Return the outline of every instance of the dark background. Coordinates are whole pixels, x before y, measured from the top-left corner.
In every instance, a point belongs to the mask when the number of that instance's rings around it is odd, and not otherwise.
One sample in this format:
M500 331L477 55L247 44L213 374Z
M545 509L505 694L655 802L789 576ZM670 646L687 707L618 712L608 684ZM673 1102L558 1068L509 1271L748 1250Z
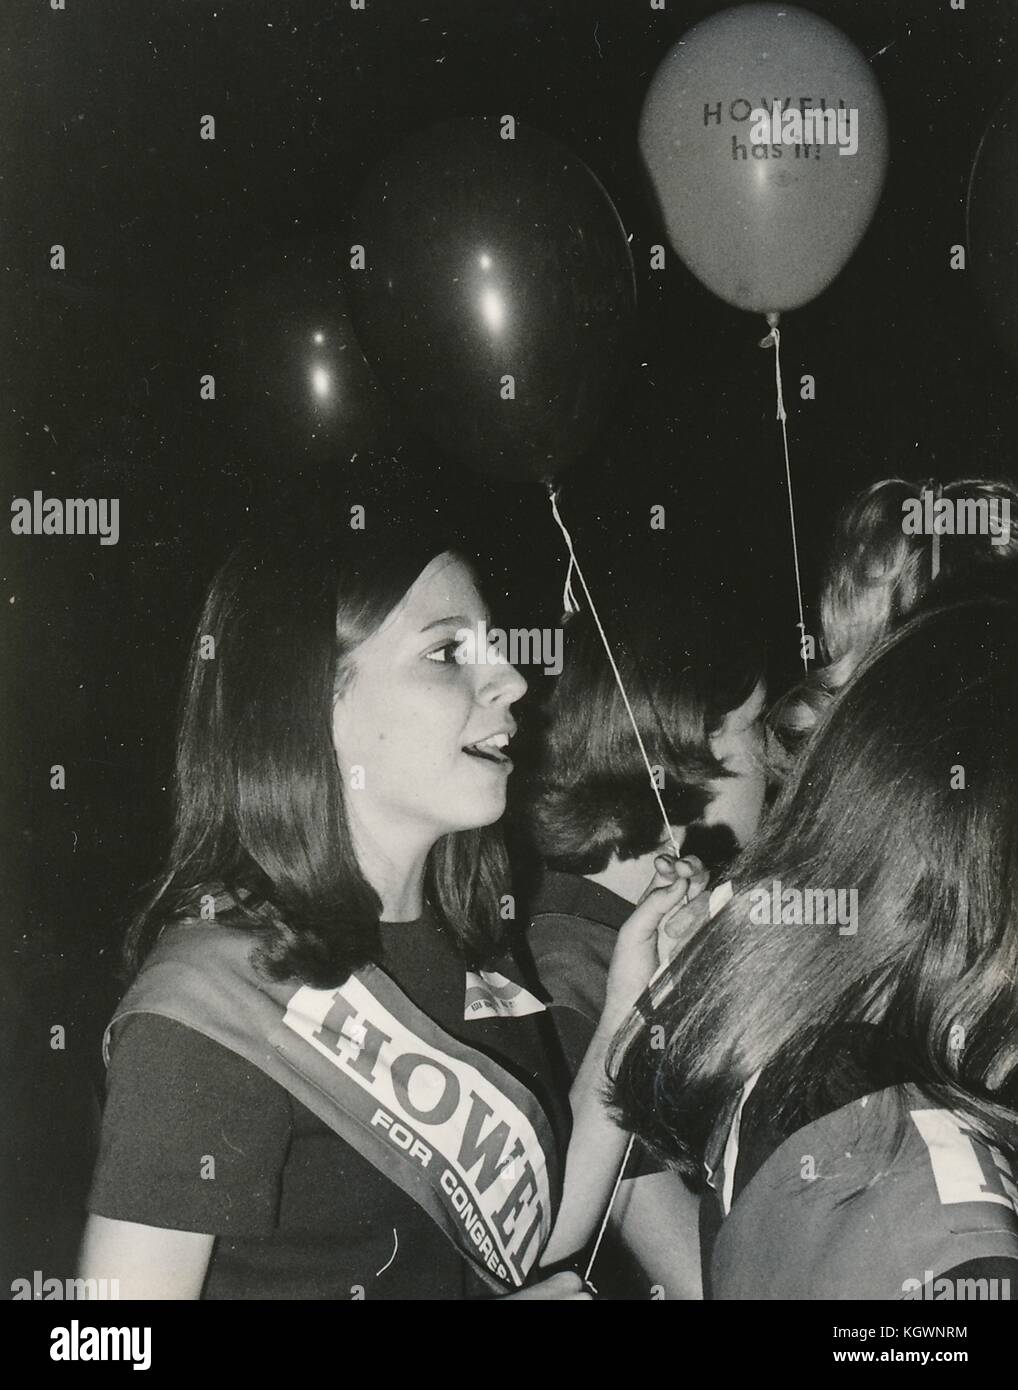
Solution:
M0 31L0 197L3 219L0 295L0 453L7 495L120 497L121 541L2 535L5 777L4 977L15 986L0 1023L8 1086L3 1291L16 1275L68 1273L87 1171L101 1028L118 991L113 962L134 892L159 861L168 811L174 711L185 646L205 582L237 538L283 511L353 502L346 461L364 437L290 438L284 421L254 429L230 398L201 403L197 377L223 364L223 315L258 261L289 238L312 236L344 253L346 209L367 171L407 132L451 116L509 114L562 140L601 177L634 240L641 331L612 425L596 453L566 475L562 501L595 593L640 557L659 569L662 621L679 584L694 587L706 573L764 608L775 690L795 673L797 610L770 355L757 348L764 324L715 300L670 253L665 274L648 270L648 246L665 239L642 177L635 136L641 103L656 65L685 28L723 5L672 0L662 15L643 0L373 0L359 13L342 0L71 0L57 13L42 0L6 0ZM816 375L815 403L786 390L806 602L814 596L834 508L861 484L881 476L1013 475L1015 372L993 339L969 275L949 270L949 246L965 241L965 186L981 132L1018 72L1018 7L1010 0L971 0L963 13L944 0L812 0L870 58L887 102L892 150L887 186L867 239L830 290L782 324L785 384ZM411 455L426 497L472 525L507 616L529 623L557 620L563 570L560 542L537 484L488 484L431 450ZM408 483L405 456L374 463L376 478ZM668 530L648 532L650 504L666 505ZM67 271L49 270L49 246L67 246ZM216 141L198 140L201 114L216 114ZM49 767L66 765L67 791L49 790ZM49 1048L54 1024L67 1028L66 1050Z

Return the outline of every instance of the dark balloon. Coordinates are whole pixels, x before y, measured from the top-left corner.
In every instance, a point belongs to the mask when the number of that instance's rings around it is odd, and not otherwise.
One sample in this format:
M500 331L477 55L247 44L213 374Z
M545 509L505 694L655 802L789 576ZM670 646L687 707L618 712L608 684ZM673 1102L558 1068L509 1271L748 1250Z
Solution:
M289 238L268 249L255 265L241 269L227 291L217 325L213 372L217 399L228 427L253 457L271 454L281 462L324 464L343 461L358 453L391 451L401 442L404 433L398 411L377 382L360 349L349 315L344 280L348 252L340 237Z
M359 339L376 372L419 429L475 470L497 477L552 478L588 450L602 429L622 374L635 315L635 278L626 234L610 197L588 168L556 140L517 125L514 140L502 139L496 123L463 120L440 124L412 138L372 174L355 205L350 241L365 248L365 268L350 271L351 297Z
M1018 360L1018 157L1015 150L1018 137L1018 87L1017 83L1007 95L988 126L978 149L969 186L968 213L969 272L975 281L989 316L1002 340Z

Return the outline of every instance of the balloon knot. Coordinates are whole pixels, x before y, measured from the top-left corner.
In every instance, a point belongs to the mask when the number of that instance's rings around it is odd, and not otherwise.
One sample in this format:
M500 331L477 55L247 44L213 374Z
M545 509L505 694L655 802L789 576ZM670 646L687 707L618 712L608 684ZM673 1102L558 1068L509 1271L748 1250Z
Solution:
M766 337L760 340L759 345L762 348L768 348L775 345L779 340L779 331L778 327L780 319L780 313L772 311L766 314L766 321L771 331Z

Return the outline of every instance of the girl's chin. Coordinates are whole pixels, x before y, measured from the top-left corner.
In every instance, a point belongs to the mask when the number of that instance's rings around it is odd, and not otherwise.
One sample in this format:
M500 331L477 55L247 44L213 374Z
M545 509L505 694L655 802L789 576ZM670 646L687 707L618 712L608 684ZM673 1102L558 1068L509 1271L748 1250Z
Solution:
M461 803L457 808L456 823L445 833L482 828L498 821L504 815L506 807L506 797L504 791L499 795L494 795L488 799L473 798L466 804Z

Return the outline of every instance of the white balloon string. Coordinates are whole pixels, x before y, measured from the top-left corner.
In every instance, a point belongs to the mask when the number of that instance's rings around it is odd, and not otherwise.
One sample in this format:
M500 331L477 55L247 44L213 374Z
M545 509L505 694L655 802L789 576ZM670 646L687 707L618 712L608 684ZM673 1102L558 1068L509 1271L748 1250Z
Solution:
M681 856L653 771L624 683L607 636L575 552L571 536L561 517L557 503L557 492L549 483L548 490L552 513L565 541L569 557L566 584L566 594L571 602L564 605L567 612L579 612L579 607L572 593L570 582L571 574L575 571L581 585L592 617L602 642L647 771L649 783L657 802L668 840L677 858ZM630 1135L600 1227L584 1275L584 1281L596 1292L589 1277L597 1256L634 1146L635 1136Z
M616 1178L614 1186L583 1277L585 1283L596 1293L598 1289L590 1282L590 1275L595 1262L608 1225L609 1219L635 1143L635 1135L631 1134Z
M769 316L770 334L760 342L762 347L773 346L775 355L775 373L777 412L776 417L781 424L794 566L799 618L800 652L805 674L810 674L805 639L806 634L801 579L787 431L787 416L784 405L780 359L780 331L777 325L777 315Z
M565 615L570 615L580 612L580 607L572 588L571 578L576 565L574 549L570 535L562 520L557 507L557 493L549 483L548 489L553 515L566 541L569 559L563 591L563 610Z
M592 617L599 633L646 768L649 784L657 803L665 829L666 836L677 858L681 857L655 777L643 739L610 644L579 563L576 557L573 541L559 513L556 491L549 485L548 489L553 516L565 540L569 556L569 570L567 574L567 588L569 584L569 575L574 571L578 577ZM579 605L566 611L579 612Z
M784 426L788 420L784 405L782 380L780 364L780 329L775 325L771 332L771 337L775 351L775 368L776 398L777 404L776 417Z

